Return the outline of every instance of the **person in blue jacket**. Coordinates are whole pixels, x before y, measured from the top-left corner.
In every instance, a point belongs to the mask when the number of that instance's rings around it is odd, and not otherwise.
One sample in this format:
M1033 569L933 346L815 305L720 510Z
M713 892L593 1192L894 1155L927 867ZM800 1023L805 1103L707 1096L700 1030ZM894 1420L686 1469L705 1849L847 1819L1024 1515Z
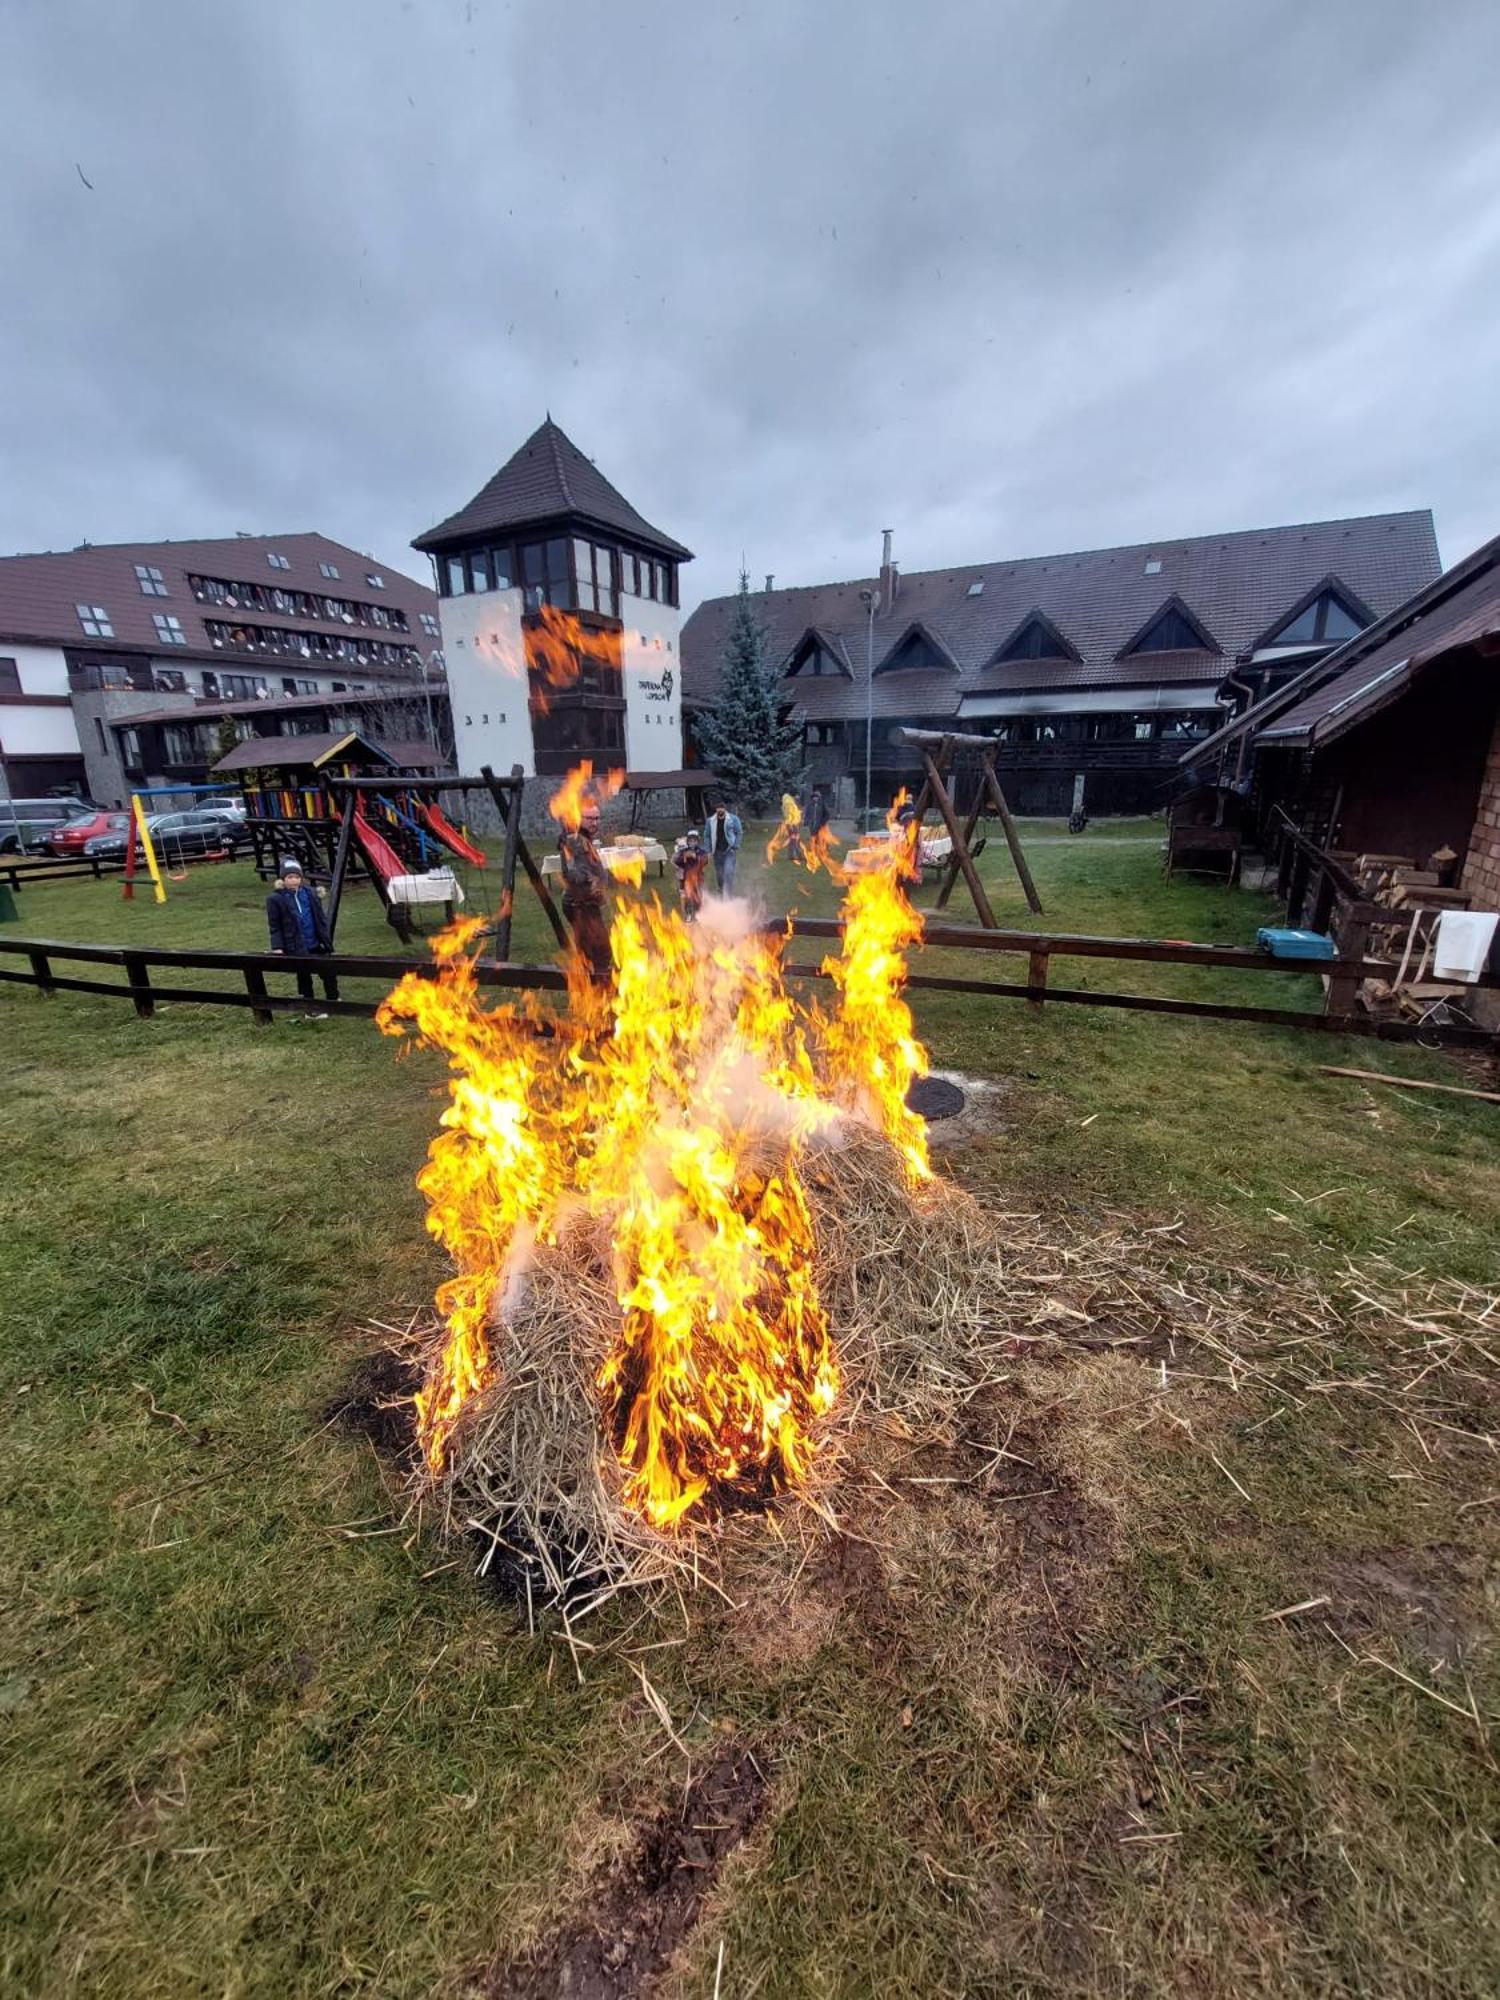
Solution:
M708 820L703 833L703 845L712 858L716 884L721 894L730 895L734 892L738 852L742 841L742 825L738 816L721 801Z
M266 900L266 911L272 952L300 956L324 956L332 953L333 943L322 901L304 877L301 865L294 856L282 860L280 879ZM305 969L295 973L299 995L307 1001L313 999L313 974ZM330 974L323 974L323 983L329 1000L337 997L337 980ZM328 1018L322 1014L314 1014L312 1019Z

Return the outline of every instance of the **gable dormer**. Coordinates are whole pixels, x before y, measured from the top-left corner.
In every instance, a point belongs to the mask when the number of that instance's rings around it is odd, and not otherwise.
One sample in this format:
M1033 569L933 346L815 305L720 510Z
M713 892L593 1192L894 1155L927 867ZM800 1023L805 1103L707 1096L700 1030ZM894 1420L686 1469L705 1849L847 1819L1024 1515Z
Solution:
M890 673L939 671L957 674L960 670L956 660L944 641L924 621L914 620L906 628L875 667L874 671L877 676Z
M1080 655L1041 610L1033 610L1021 622L993 655L989 664L1055 660L1079 661Z
M1145 654L1186 651L1204 651L1217 654L1222 650L1204 625L1181 599L1174 594L1116 655L1117 659Z
M1254 642L1251 652L1280 647L1330 648L1347 642L1373 621L1374 615L1337 577L1330 575L1314 586Z
M809 627L797 642L788 658L784 671L784 678L809 678L833 675L851 679L852 673L843 649L842 641L835 635L816 627Z

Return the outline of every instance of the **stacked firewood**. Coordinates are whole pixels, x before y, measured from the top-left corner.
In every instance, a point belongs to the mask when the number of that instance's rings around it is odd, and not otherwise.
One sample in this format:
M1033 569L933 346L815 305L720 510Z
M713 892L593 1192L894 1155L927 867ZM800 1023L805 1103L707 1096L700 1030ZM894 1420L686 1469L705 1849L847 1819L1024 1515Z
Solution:
M1388 918L1377 917L1371 922L1368 948L1371 955L1392 960L1395 968L1391 978L1364 981L1359 995L1363 1007L1378 1018L1431 1018L1434 1009L1458 1002L1467 990L1462 983L1434 980L1429 974L1438 918L1443 911L1469 909L1471 897L1451 884L1457 855L1446 846L1422 861L1409 855L1378 853L1351 854L1339 857L1360 884L1365 900L1390 913Z

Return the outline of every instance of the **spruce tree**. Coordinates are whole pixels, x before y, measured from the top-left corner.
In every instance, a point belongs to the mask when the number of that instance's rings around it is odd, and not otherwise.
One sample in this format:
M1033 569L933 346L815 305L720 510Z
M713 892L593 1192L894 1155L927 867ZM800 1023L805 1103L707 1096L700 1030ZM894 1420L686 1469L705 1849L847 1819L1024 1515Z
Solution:
M737 598L725 638L717 697L694 717L694 734L703 759L721 781L724 789L750 815L775 815L783 793L798 791L803 772L801 724L781 717L786 700L778 667L769 659L765 632L756 619L751 603L748 573L742 570Z

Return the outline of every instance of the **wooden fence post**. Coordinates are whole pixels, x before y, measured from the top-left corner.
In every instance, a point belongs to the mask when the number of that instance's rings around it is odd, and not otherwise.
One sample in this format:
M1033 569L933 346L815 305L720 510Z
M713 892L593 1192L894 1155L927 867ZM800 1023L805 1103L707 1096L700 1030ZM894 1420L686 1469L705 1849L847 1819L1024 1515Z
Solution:
M251 999L252 1019L256 1025L264 1027L272 1025L273 1013L268 1003L269 998L264 971L257 966L246 966L243 970L246 987Z
M1354 1015L1357 995L1363 976L1361 963L1367 954L1371 923L1367 918L1351 915L1346 918L1338 939L1339 960L1348 963L1348 969L1339 968L1330 974L1326 988L1324 1013L1330 1020L1349 1021Z
M47 953L39 950L32 950L28 955L33 970L36 985L44 996L50 998L56 995Z
M154 1015L154 1000L151 992L148 966L142 956L128 951L122 956L136 1012L139 1018L148 1019Z
M1028 956L1028 1003L1038 1009L1042 1006L1048 977L1049 953L1044 950L1033 950Z

